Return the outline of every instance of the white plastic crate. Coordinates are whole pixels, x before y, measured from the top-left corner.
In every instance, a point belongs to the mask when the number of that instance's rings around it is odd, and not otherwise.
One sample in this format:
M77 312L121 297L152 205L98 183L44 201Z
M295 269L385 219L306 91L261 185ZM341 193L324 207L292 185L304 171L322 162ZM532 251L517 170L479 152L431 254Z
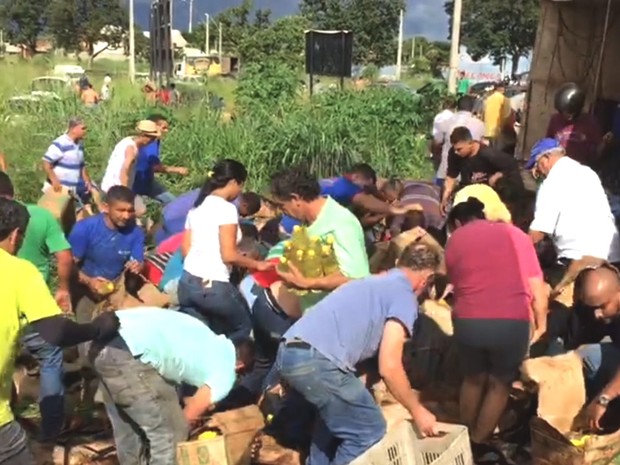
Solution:
M350 465L474 465L467 428L461 425L441 424L439 429L447 434L441 437L420 439L417 435L410 421L402 421L378 443L361 456L354 460Z

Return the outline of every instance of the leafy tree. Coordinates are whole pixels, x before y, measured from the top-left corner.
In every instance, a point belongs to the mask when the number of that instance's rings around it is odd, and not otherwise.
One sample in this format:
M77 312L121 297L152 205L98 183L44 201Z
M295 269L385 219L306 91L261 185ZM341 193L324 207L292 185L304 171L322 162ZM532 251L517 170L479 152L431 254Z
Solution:
M210 48L217 48L219 37L219 33L218 29L220 24L222 25L222 49L227 53L235 54L239 53L239 49L244 40L251 37L254 33L268 27L271 21L271 10L256 9L254 20L251 20L251 13L253 9L253 0L244 0L241 5L227 9L216 16L211 18L209 33ZM183 34L190 45L204 50L205 44L205 23L202 23L189 34Z
M286 65L275 60L267 60L260 63L257 62L244 66L235 93L235 100L238 107L244 111L249 112L253 111L274 114L288 105L293 103L299 88L299 80L296 72Z
M37 40L46 27L47 23L47 14L49 1L43 0L4 0L0 2L0 17L7 35L7 39L16 44L24 45L31 55L36 51L36 44Z
M410 38L403 43L403 61L411 66L413 74L431 74L435 77L440 77L445 69L449 66L449 61L450 43L441 41L430 41L423 37L415 37L415 43ZM415 53L412 54L412 46L415 46Z
M98 55L108 48L122 46L128 27L128 21L127 14L118 0L51 0L49 12L49 29L55 40L57 45L68 51L86 51L91 62ZM108 46L95 51L95 45L99 42L105 42Z
M303 63L305 39L304 32L309 26L307 19L301 16L289 16L278 20L268 27L256 28L255 32L244 39L240 44L238 50L244 64L265 61L269 59L279 62L292 68L299 68Z
M353 61L358 64L365 64L372 63L379 66L395 63L397 50L397 34L400 10L405 7L402 0L302 0L300 6L302 14L310 20L312 27L319 29L344 30L349 30L353 32L354 47L353 54Z
M539 0L469 0L463 3L461 31L461 41L467 48L469 54L477 61L487 55L491 56L496 63L507 57L512 58L512 74L516 74L520 58L527 56L533 47L537 28L540 8ZM445 10L452 18L453 1L449 0L445 4Z

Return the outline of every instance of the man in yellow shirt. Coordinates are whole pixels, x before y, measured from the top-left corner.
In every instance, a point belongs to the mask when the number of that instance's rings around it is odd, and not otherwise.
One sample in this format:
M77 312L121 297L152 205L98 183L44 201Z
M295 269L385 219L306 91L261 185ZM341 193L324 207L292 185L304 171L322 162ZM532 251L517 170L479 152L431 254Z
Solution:
M92 340L107 340L117 334L119 325L118 320L115 316L106 316L85 325L80 325L61 316L61 311L37 268L28 261L15 257L20 246L29 220L29 215L25 206L12 200L0 198L0 306L2 313L0 320L0 407L0 464L34 465L34 460L28 448L26 435L14 418L10 404L12 389L12 378L19 339L25 327L31 324L44 340L53 345L64 347Z
M494 146L496 145L504 127L510 118L511 112L510 100L505 95L505 85L501 82L496 84L493 92L486 100L484 106L483 118L485 125L485 138L489 141L489 145Z

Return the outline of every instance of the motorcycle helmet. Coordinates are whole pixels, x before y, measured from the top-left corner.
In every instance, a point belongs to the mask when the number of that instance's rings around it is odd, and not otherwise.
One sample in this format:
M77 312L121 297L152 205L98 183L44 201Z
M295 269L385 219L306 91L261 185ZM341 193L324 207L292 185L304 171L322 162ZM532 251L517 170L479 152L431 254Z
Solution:
M586 96L582 89L575 83L566 83L555 93L555 109L560 113L573 117L577 116L582 112L585 102Z

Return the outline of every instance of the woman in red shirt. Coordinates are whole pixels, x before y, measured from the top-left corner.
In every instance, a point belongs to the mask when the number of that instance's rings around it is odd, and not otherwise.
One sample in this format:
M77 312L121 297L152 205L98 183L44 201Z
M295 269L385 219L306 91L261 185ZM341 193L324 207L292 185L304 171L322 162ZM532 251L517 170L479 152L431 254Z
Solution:
M460 395L461 420L469 427L474 455L480 455L489 451L489 447L484 444L491 436L499 421L508 400L512 382L518 379L520 365L527 354L530 342L541 337L546 330L547 296L543 276L532 242L524 232L511 224L487 221L484 216L484 205L475 198L469 198L467 202L454 206L448 218L448 226L453 232L448 241L445 256L448 276L453 287L454 299L453 312L454 336L458 345L464 379ZM535 330L530 334L530 313L533 307L535 315Z

